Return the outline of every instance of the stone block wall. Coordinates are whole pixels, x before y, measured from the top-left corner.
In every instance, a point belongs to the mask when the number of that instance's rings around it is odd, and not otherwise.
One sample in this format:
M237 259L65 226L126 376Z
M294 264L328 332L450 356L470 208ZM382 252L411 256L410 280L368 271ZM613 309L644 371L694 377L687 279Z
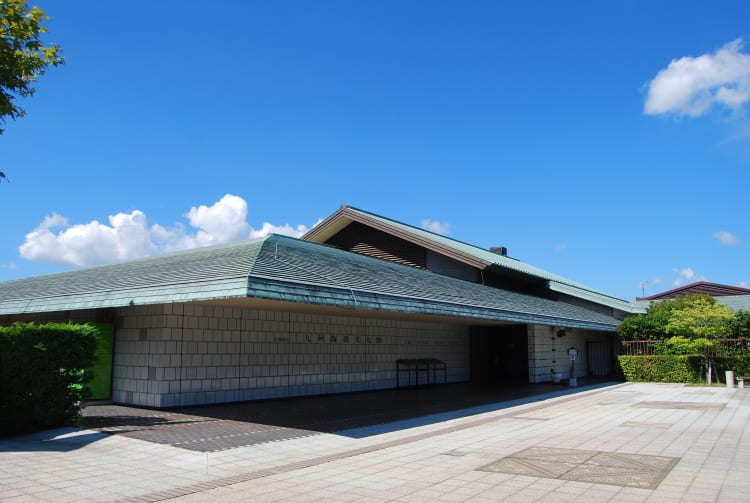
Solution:
M570 376L570 361L568 353L569 348L574 347L578 350L576 364L576 377L584 377L589 375L587 347L587 342L607 342L612 334L579 329L567 329L565 337L558 337L556 333L559 328L539 325L530 325L528 329L529 351L529 383L536 383L551 382L553 373L562 373L562 379L567 380Z
M436 358L446 362L448 383L469 380L469 339L467 326L358 317L321 315L283 311L262 311L243 308L207 306L192 304L126 307L117 311L113 373L113 398L115 402L154 407L165 407L381 389L396 387L396 360L403 358Z

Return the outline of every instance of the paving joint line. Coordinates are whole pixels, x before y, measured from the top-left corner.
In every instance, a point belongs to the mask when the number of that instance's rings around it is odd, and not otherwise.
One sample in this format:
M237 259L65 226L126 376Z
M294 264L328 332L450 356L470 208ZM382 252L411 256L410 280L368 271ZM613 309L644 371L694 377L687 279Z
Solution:
M565 395L543 399L541 403L528 407L521 412L515 411L470 421L432 431L422 433L399 439L395 439L372 445L286 464L245 473L192 484L186 486L159 491L129 498L115 500L121 503L150 503L169 500L179 497L237 484L271 476L316 466L340 460L420 441L431 437L448 434L491 423L499 420L516 417L520 414L543 409L580 398L578 394L574 393ZM590 395L594 395L612 390L608 388L597 388L590 390L582 390ZM618 386L626 386L631 383L624 383ZM554 403L544 403L551 399ZM175 496L175 491L180 493Z

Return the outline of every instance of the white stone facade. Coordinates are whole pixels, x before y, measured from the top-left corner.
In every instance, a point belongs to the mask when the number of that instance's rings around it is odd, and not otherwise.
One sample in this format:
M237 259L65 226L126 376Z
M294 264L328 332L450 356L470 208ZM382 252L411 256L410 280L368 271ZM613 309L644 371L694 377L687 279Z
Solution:
M589 357L588 353L589 343L607 343L610 339L611 335L607 333L577 329L566 329L564 337L558 337L557 333L561 328L541 325L529 325L528 329L529 351L529 383L535 383L552 382L554 373L560 374L562 379L568 380L570 376L570 359L567 351L573 347L577 349L576 366L576 377L582 377L590 375L588 365Z
M360 317L322 315L284 311L264 311L244 308L218 307L193 304L170 304L117 309L116 319L112 398L115 402L152 407L166 407L382 389L396 387L396 360L403 358L436 358L447 363L447 382L469 381L469 326Z

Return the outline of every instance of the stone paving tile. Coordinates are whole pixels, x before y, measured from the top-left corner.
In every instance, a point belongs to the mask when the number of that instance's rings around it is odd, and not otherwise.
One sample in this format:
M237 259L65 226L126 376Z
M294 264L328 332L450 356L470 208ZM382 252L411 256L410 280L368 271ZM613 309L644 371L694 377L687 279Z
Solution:
M60 497L79 496L77 501L127 499L148 501L168 497L175 501L368 501L448 501L634 501L733 501L750 493L750 480L737 467L750 461L749 390L702 389L677 385L630 384L554 397L506 408L494 407L485 412L433 422L415 421L416 426L387 429L375 436L342 436L329 433L278 442L239 447L219 452L197 452L116 435L88 436L84 431L75 438L56 438L51 434L34 439L0 439L0 501L32 496L47 481L46 490L57 490ZM656 489L635 489L579 482L564 482L543 478L478 472L477 468L514 453L535 447L681 458ZM639 402L726 404L719 406L663 408L632 407ZM79 493L52 487L52 482L81 481ZM665 429L620 426L625 422L672 425ZM114 484L90 484L86 474ZM526 419L545 417L544 421Z

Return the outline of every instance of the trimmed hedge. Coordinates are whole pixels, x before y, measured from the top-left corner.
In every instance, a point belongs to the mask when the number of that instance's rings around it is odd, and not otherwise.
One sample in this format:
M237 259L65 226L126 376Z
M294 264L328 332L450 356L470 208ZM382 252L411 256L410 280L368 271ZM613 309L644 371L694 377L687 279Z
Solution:
M627 381L638 382L698 383L704 383L706 378L704 364L705 360L703 355L658 355L636 356L618 355L619 376ZM725 378L724 371L731 370L735 372L735 376L750 376L750 355L745 354L727 357L717 357L712 359L715 372L714 377L715 382L724 382Z
M90 378L90 370L94 361L97 329L93 326L56 323L37 325L30 323L17 323L9 327L0 327L0 435L10 435L69 425L75 425L78 419L82 402L86 396L85 384Z
M703 382L702 370L703 355L659 355L637 356L618 355L618 364L620 376L627 381L640 382L691 383Z

